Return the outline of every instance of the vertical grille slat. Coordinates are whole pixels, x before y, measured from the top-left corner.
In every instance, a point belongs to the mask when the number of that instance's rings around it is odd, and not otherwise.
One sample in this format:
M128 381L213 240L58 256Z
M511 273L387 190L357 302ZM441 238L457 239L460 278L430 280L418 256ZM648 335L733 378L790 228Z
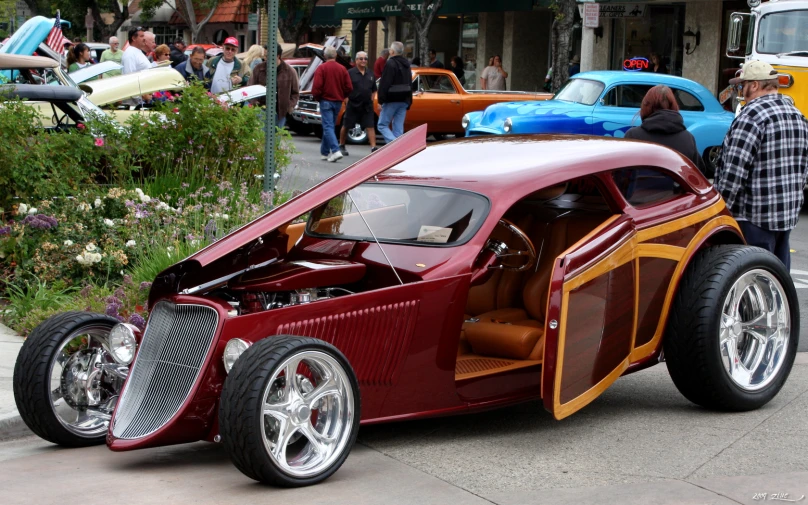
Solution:
M167 423L178 411L188 396L200 373L202 365L213 341L218 323L218 313L212 308L199 305L178 305L168 302L159 302L153 309L134 365L125 389L118 405L112 432L116 438L127 439L141 438L156 431Z

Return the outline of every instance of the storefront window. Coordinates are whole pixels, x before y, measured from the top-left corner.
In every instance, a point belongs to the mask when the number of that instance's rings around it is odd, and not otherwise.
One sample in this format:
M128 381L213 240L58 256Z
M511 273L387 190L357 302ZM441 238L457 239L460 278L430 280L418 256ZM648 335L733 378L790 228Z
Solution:
M178 38L183 38L183 34L181 29L176 29L168 27L154 27L150 30L155 34L155 41L157 45L165 44L170 45L174 43Z
M657 54L663 67L664 73L682 76L682 39L684 16L685 12L682 6L663 6L647 5L643 16L617 18L613 19L613 39L611 65L612 69L619 70L623 68L623 61L635 57L644 57L650 59L652 54Z
M399 17L397 20L397 33L398 40L404 44L404 54L403 56L410 60L417 55L416 41L417 39L417 33L412 22Z
M461 57L464 63L465 79L466 84L465 87L472 89L476 86L478 79L478 74L476 66L477 54L478 24L478 16L464 16L461 32Z

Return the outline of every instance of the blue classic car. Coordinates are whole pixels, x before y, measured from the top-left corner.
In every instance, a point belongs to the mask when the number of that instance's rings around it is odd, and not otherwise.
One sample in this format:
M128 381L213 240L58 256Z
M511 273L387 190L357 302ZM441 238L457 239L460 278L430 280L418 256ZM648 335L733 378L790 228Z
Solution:
M679 77L661 74L617 71L594 71L577 74L560 90L552 100L502 103L490 106L483 111L470 113L463 118L463 126L467 135L558 133L622 137L629 128L640 124L639 112L642 99L650 88L659 84L667 85L673 90L685 123L694 137L707 165L707 176L712 176L724 137L734 117L732 113L725 111L714 96L703 86L693 81Z

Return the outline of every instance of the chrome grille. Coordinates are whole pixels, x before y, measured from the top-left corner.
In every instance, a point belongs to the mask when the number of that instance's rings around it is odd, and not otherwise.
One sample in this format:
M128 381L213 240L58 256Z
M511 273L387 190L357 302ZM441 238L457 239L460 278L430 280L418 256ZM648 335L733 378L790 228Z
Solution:
M218 322L218 313L212 308L199 305L178 305L168 302L159 302L152 310L142 343L117 409L112 433L114 437L124 439L141 438L154 432L167 423L178 411L188 396L199 375L201 368L214 337Z

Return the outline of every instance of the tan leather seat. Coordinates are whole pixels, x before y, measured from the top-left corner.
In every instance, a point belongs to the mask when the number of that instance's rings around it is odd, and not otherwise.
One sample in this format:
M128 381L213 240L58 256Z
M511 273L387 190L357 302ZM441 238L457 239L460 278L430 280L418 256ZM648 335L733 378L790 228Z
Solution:
M507 307L499 306L495 309L483 312L475 317L480 321L464 324L465 341L475 354L525 360L536 360L542 357L544 341L543 335L549 286L556 258L600 224L607 218L603 215L584 215L582 216L567 216L556 219L549 224L537 223L528 233L537 250L541 252L536 271L524 283L521 293L521 300L516 300Z

